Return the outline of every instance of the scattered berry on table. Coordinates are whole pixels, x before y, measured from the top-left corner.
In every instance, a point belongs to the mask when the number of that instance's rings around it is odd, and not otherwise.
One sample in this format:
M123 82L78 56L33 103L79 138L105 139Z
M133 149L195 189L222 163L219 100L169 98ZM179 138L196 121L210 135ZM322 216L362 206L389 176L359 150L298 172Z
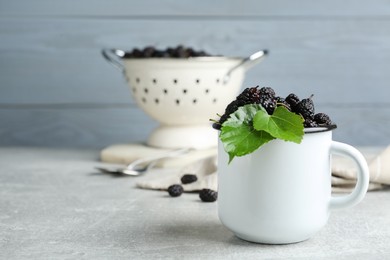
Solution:
M202 189L199 193L199 195L200 199L204 202L212 202L216 201L218 196L218 192L210 189Z
M181 183L184 184L189 184L197 181L198 179L196 175L192 174L186 174L182 176L181 179Z
M172 185L168 187L168 191L169 195L173 197L177 197L181 195L183 192L183 187L181 185L175 184L173 185Z

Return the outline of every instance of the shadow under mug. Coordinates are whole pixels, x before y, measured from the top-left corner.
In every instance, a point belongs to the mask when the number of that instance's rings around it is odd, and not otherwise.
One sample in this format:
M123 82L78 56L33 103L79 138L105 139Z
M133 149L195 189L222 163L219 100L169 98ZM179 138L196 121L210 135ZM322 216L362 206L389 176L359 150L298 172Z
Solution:
M218 147L218 212L221 222L237 236L242 239L253 242L271 244L285 244L303 241L311 237L327 224L330 211L355 205L363 199L368 189L369 173L367 164L361 153L353 147L343 143L332 141L332 128L310 128L305 130L304 138L300 144L275 139L264 145L253 153L240 157L235 157L232 162L228 165L228 156L220 141ZM349 157L356 163L357 171L357 183L352 193L336 197L331 195L331 154L337 154Z

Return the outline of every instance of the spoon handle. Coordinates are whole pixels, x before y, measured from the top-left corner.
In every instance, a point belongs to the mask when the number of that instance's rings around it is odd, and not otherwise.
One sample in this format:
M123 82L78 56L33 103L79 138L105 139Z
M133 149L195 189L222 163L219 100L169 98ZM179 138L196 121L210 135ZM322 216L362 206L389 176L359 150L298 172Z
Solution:
M230 69L229 70L225 75L223 78L223 84L227 84L227 83L230 79L232 73L238 68L243 66L245 69L246 70L253 66L257 63L261 61L268 53L268 50L263 50L255 53L244 59L238 64Z

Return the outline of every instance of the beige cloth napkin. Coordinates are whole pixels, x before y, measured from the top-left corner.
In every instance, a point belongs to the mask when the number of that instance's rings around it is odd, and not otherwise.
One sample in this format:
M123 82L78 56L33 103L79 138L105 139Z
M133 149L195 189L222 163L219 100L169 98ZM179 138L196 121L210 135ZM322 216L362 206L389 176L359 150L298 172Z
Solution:
M212 156L210 157L204 158L190 164L179 169L171 169L153 170L148 173L141 180L137 182L137 186L141 188L149 189L166 190L170 185L177 184L181 184L181 177L185 174L195 174L198 179L197 181L189 184L183 185L184 191L188 192L200 190L206 188L217 190L217 167L216 156Z
M171 149L157 148L148 146L144 144L116 144L105 148L101 151L100 156L100 160L103 162L119 164L128 164L133 162L138 159L157 156L161 155L165 155L173 150ZM197 161L210 156L215 156L217 153L217 147L212 148L197 150L192 150L184 156L176 157L158 161L157 167L162 168L180 168L190 164L195 161Z
M389 185L390 185L390 146L383 149L376 152L371 150L361 150L368 163L370 175L370 179L369 190L377 190L382 189ZM356 183L356 168L351 160L347 158L341 157L333 158L332 169L332 189L335 191L346 192L351 191L354 187Z
M181 177L185 174L196 174L199 180L190 184L183 185L183 189L188 192L200 190L206 187L217 191L217 167L216 156L214 155L200 159L185 166L178 169L157 169L151 171L137 182L138 188L165 190L172 184L180 184ZM370 181L369 190L378 190L390 185L390 146L378 152L378 149L362 149L361 151L368 162L370 173ZM332 157L332 188L333 192L350 192L354 187L356 183L356 169L354 164L350 159L338 156Z

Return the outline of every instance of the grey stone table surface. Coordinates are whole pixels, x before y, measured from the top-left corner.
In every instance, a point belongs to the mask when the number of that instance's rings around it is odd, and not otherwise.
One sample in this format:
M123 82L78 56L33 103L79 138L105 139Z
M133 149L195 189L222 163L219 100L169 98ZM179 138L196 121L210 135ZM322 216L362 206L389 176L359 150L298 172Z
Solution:
M92 168L98 164L99 150L62 150L58 149L3 147L0 152L0 259L7 259L390 259L390 189L368 193L364 201L355 207L333 212L326 227L314 237L304 242L286 245L264 245L246 242L237 238L219 222L217 211L217 203L201 203L196 194L190 193L177 198L172 198L162 191L141 190L135 187L136 178L121 178L98 173Z

